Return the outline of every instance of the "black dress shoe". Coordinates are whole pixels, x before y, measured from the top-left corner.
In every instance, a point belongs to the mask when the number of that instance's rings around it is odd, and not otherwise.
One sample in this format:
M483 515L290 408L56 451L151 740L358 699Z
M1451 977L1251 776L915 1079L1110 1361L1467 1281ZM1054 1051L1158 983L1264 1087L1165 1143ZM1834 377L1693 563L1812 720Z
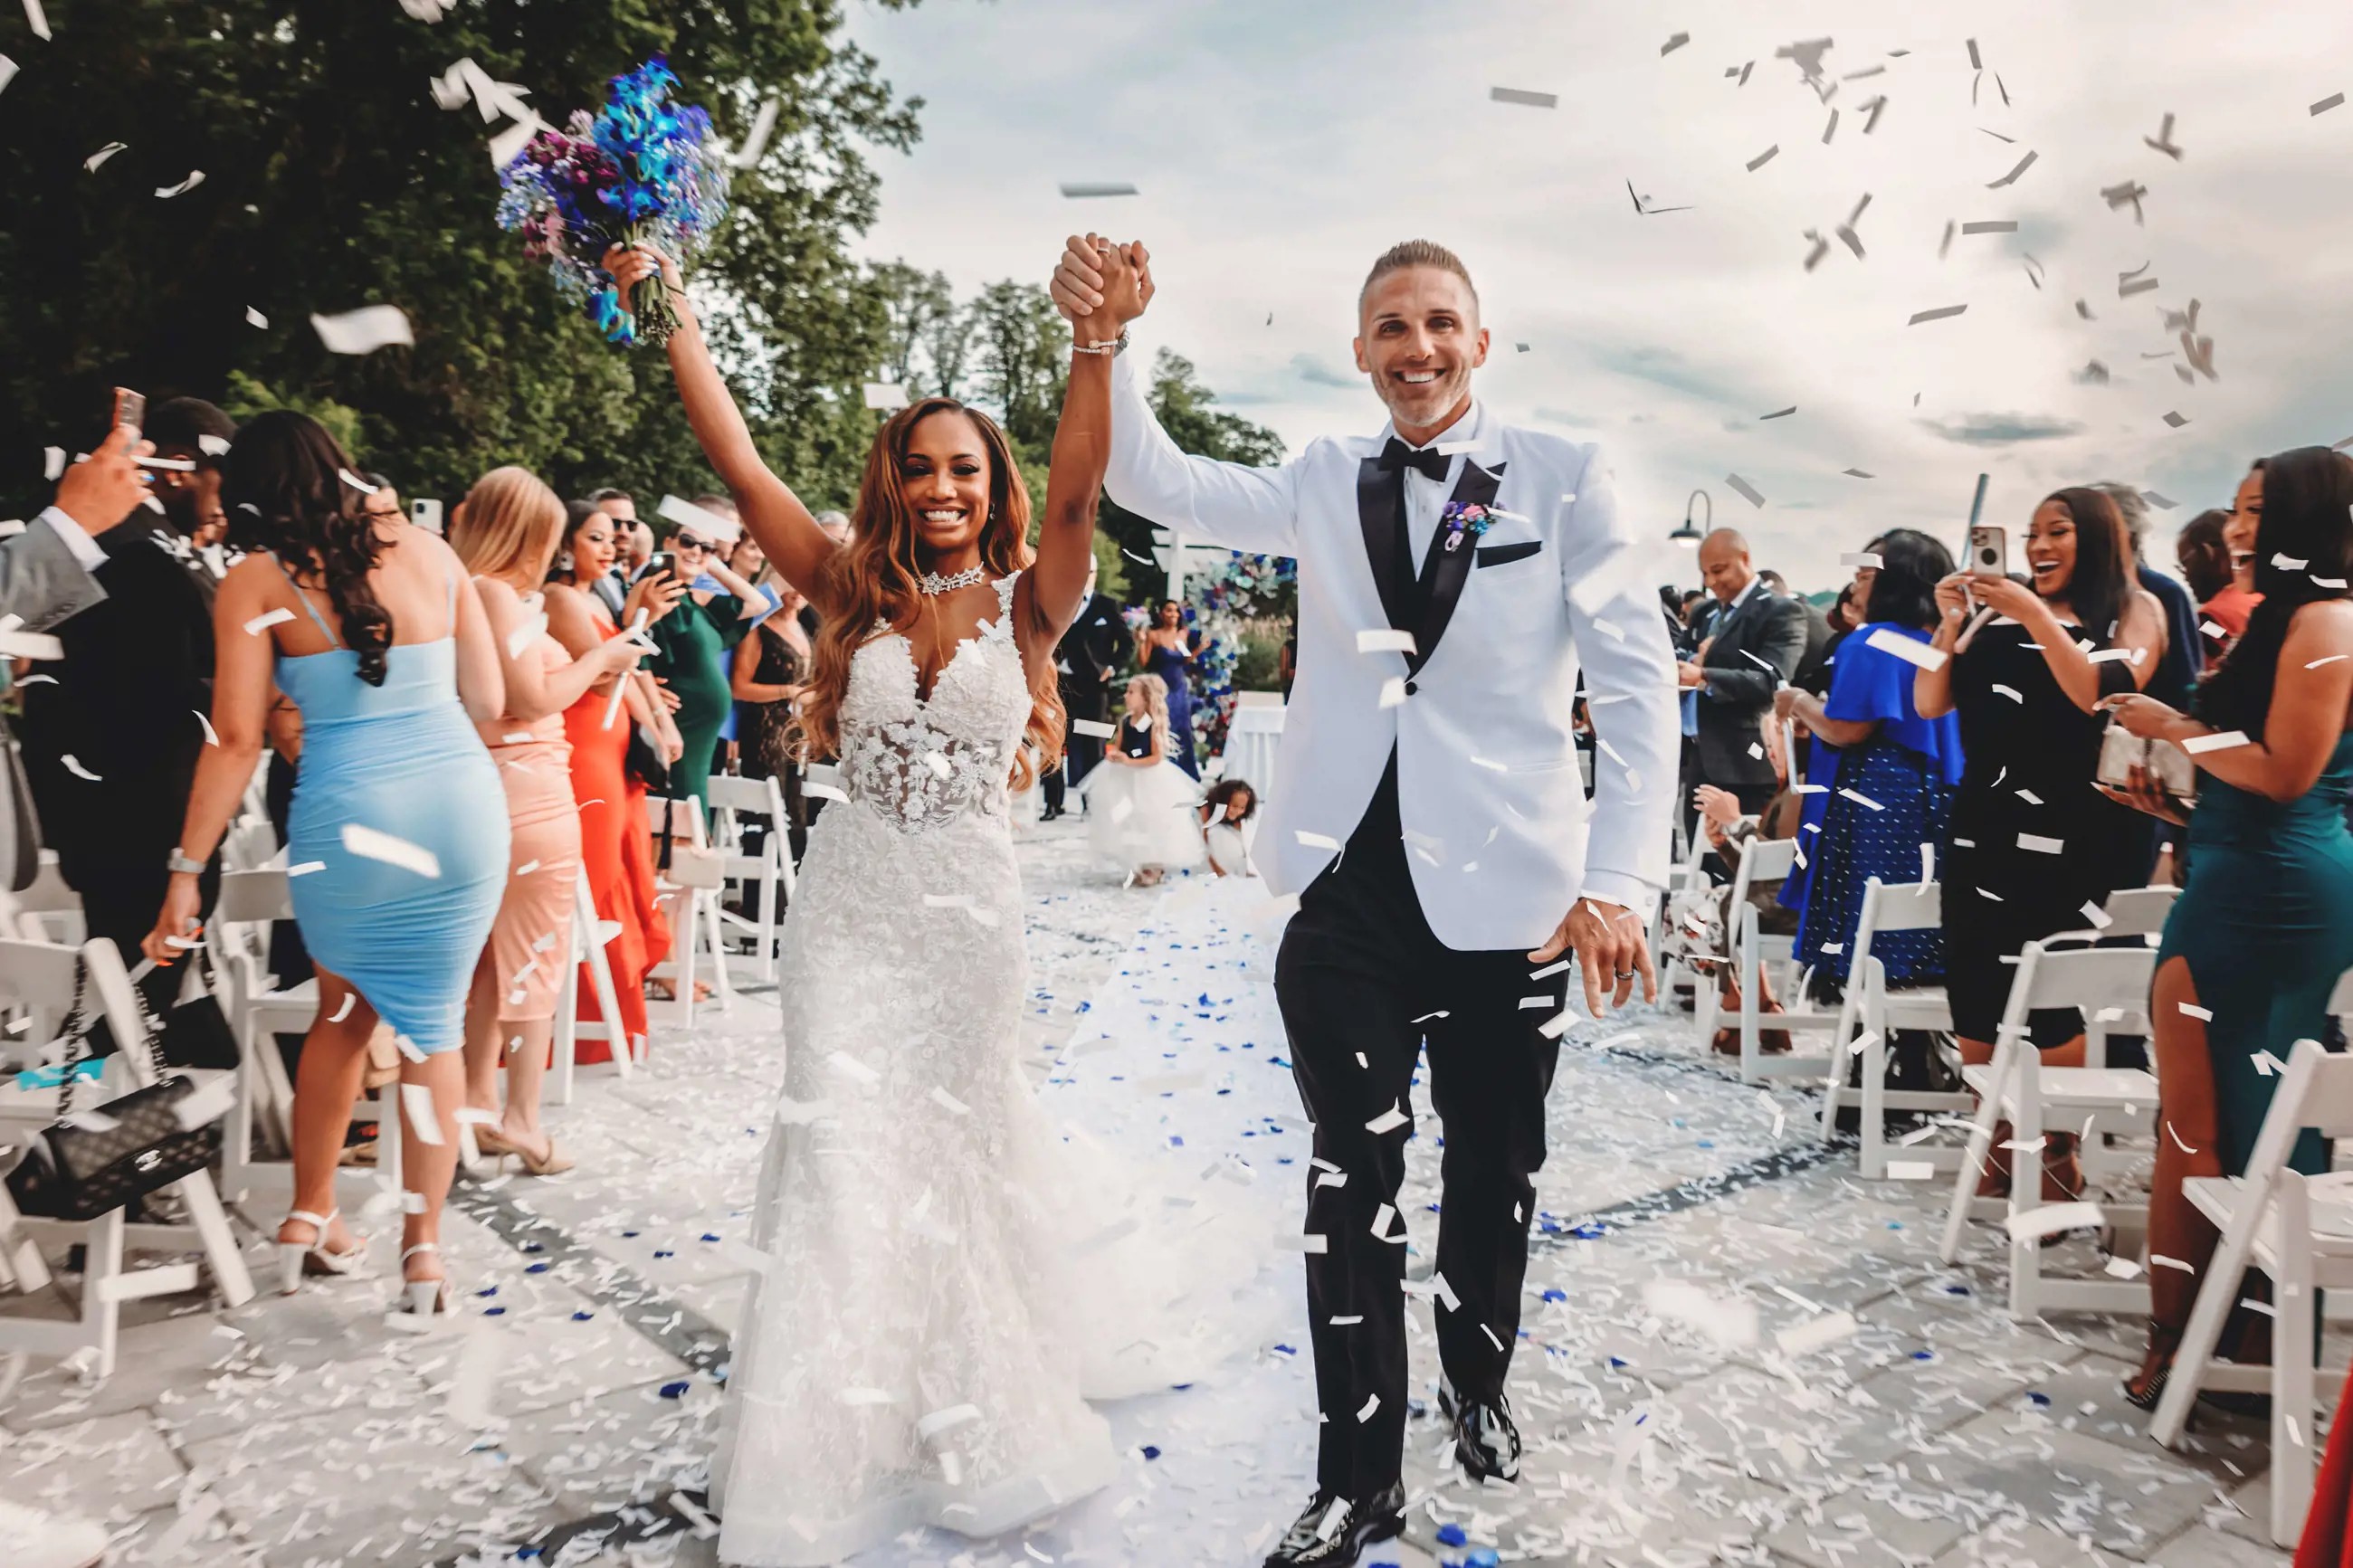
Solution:
M1041 822L1050 822L1059 819L1066 814L1064 807L1050 805L1043 809L1039 819Z
M1462 1400L1443 1382L1438 1394L1440 1411L1451 1422L1455 1438L1457 1458L1472 1479L1517 1480L1522 1446L1504 1398L1499 1394L1491 1400Z
M1403 1531L1405 1494L1400 1481L1368 1499L1353 1501L1319 1488L1302 1514L1265 1560L1264 1568L1333 1568L1353 1563L1366 1545L1398 1537Z

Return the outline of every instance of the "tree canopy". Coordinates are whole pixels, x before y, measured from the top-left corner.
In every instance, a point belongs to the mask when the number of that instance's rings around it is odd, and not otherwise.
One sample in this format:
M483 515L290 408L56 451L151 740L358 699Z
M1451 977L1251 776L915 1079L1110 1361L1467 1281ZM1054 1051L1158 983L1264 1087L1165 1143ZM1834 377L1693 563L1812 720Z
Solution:
M690 494L711 487L656 349L612 349L491 221L499 187L479 114L437 107L427 85L462 57L522 88L549 123L597 100L607 79L662 52L729 141L741 142L763 97L779 99L779 122L757 167L735 175L733 216L702 269L729 300L712 331L770 460L818 500L847 498L874 427L858 389L888 357L887 285L848 256L847 240L872 221L879 183L867 152L912 146L920 100L897 100L869 57L843 40L835 0L477 0L426 25L393 5L330 0L58 0L48 43L26 34L0 41L21 69L0 97L0 157L11 173L0 218L0 268L15 286L0 323L0 422L19 435L0 456L0 500L19 512L41 501L40 446L86 447L101 432L107 385L205 396L236 409L278 402L333 416L355 434L362 458L415 494L452 496L490 466L521 461L571 494L601 482ZM360 357L327 353L307 320L382 301L406 310L417 342ZM84 163L113 142L125 145L90 170ZM164 198L195 170L203 183Z
M0 164L11 172L0 217L0 272L16 283L0 336L0 515L26 515L47 500L40 447L86 448L101 433L108 386L209 398L240 418L280 405L313 413L406 494L453 498L489 468L520 462L570 495L603 485L689 496L714 489L657 348L614 349L492 221L499 188L480 114L437 106L430 83L463 58L519 88L551 125L600 100L607 79L660 52L730 143L741 143L765 98L781 110L759 163L734 175L732 216L696 270L712 342L768 461L816 506L848 504L881 416L865 408L861 384L880 380L967 399L999 415L1039 496L1067 369L1068 332L1041 287L1006 279L959 301L944 275L901 261L861 266L848 247L874 219L880 183L869 153L913 147L921 100L897 100L870 58L843 38L837 0L467 0L428 25L385 0L51 0L54 38L0 35L20 72L0 93ZM1187 362L1165 351L1155 364L1153 402L1186 449L1246 462L1278 460L1282 445L1271 432L1215 406ZM328 353L308 319L380 302L405 310L417 342L356 357ZM1101 554L1107 584L1150 586L1151 525L1106 503Z

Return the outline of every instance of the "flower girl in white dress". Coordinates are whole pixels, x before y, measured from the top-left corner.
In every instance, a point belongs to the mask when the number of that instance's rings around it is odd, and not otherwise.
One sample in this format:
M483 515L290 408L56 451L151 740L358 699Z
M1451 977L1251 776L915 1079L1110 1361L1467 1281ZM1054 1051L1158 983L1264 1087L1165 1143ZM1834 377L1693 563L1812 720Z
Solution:
M1160 882L1168 869L1193 866L1202 859L1204 846L1196 813L1201 798L1198 785L1170 760L1171 732L1166 685L1159 675L1141 674L1130 679L1114 746L1107 748L1102 764L1090 772L1082 785L1091 841L1096 852L1130 871L1135 883L1147 887Z

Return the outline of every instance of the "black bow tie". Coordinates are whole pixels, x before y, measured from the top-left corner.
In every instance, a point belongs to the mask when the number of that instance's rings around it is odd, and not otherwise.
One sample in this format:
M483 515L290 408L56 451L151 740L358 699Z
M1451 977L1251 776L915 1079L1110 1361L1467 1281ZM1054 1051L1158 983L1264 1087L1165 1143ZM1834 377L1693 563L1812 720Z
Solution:
M1388 440L1377 460L1378 467L1385 471L1393 471L1405 468L1412 468L1434 481L1444 482L1451 465L1451 458L1435 447L1413 448L1400 439L1393 437Z

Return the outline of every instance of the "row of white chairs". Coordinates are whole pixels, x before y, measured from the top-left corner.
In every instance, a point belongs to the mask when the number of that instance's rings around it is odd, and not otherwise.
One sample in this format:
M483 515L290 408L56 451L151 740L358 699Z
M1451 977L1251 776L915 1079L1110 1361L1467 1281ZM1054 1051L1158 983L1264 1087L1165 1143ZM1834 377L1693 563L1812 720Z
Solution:
M2089 1184L2146 1163L2159 1135L2158 1082L2151 1070L2107 1066L2110 1037L2147 1034L2157 942L2179 890L2169 888L2123 889L2109 898L2092 928L2026 944L1989 1063L1963 1068L1967 1094L1892 1089L1887 1083L1892 1030L1952 1031L1950 1005L1942 985L1892 987L1873 944L1887 933L1940 928L1942 889L1935 882L1869 885L1862 905L1843 1003L1834 1015L1799 1007L1784 1016L1759 1013L1759 977L1778 968L1794 994L1803 973L1790 939L1763 933L1746 898L1751 883L1782 879L1796 866L1795 841L1750 840L1734 873L1732 963L1739 980L1742 1079L1821 1076L1820 1135L1832 1137L1841 1110L1860 1112L1860 1171L1867 1177L1949 1175L1951 1185L1937 1256L1956 1262L1971 1219L2005 1225L2009 1311L2021 1319L2069 1310L2146 1316L2150 1290L2141 1268L2112 1266L2096 1279L2063 1278L2045 1270L2042 1240L2051 1225L2085 1218L2084 1211L2041 1216L2040 1152L2051 1132L2076 1134ZM2306 1040L2295 1045L2243 1176L2190 1180L2184 1194L2221 1234L2150 1429L2160 1444L2177 1444L2200 1389L2268 1393L2272 1429L2271 1533L2281 1546L2295 1542L2310 1501L2326 1399L2343 1384L2347 1370L2315 1365L2319 1289L2353 1288L2353 1177L2305 1177L2286 1166L2297 1137L2309 1128L2327 1139L2353 1135L2353 1058ZM2275 1322L2270 1367L2216 1363L2215 1345L2250 1267L2273 1279ZM2028 1032L2036 1010L2078 1010L2085 1021L2086 1065L2045 1066ZM2095 1206L2113 1257L2126 1258L2147 1236L2147 1205L2101 1201ZM1918 1111L1968 1129L1964 1147L1887 1139L1885 1112ZM1829 1030L1828 1056L1765 1057L1758 1039L1764 1027ZM1978 1198L1976 1188L2004 1122L2020 1173L2003 1198ZM2338 982L2327 1008L2341 1026L2353 1030L2353 971ZM1712 978L1695 975L1703 1041L1716 1028ZM1697 895L1706 885L1697 852L1679 869L1677 891ZM1662 920L1675 918L1672 892Z
M200 1253L224 1301L237 1305L253 1294L222 1205L291 1194L291 1164L259 1151L288 1145L293 1093L276 1037L307 1031L318 1009L316 983L280 984L268 962L271 923L293 917L285 857L268 819L259 771L224 844L221 890L187 986L209 986L238 1045L236 1073L194 1073L201 1085L233 1077L233 1093L222 1093L223 1148L218 1187L202 1173L175 1184L185 1224L130 1224L121 1209L79 1226L19 1215L0 1188L0 1300L53 1283L41 1246L80 1242L88 1250L77 1319L61 1322L0 1310L0 1352L64 1356L90 1349L91 1375L106 1376L115 1365L122 1300L196 1289L198 1266L193 1261L123 1272L125 1247ZM141 1013L118 953L106 941L84 942L79 903L46 851L38 878L23 893L0 893L0 1014L14 1020L0 1045L0 1143L27 1140L56 1119L63 1095L39 1076L19 1081L16 1073L56 1065L63 1050L55 1037L72 1005L77 971L84 968L117 1042L100 1081L79 1089L75 1105L93 1106L153 1080ZM695 801L649 800L649 827L659 836L667 814L677 843L720 857L721 888L659 884L675 937L672 955L655 973L670 982L671 1000L648 1004L650 1020L691 1026L701 976L708 973L716 1006L730 1006L729 944L747 942L758 973L774 981L782 910L795 890L782 795L773 780L712 779L711 822ZM579 1040L606 1039L616 1074L626 1077L642 1061L642 1043L620 1038L617 1026L579 1017L575 975L586 974L604 1021L619 1018L616 988L585 875L575 886L547 1098L559 1106L575 1098ZM338 1202L356 1206L400 1184L397 1086L390 1086L353 1105L353 1120L378 1124L377 1163L338 1172ZM746 914L723 909L725 884L740 886ZM758 817L770 823L764 843L749 848L746 829ZM471 1125L459 1128L470 1158Z

